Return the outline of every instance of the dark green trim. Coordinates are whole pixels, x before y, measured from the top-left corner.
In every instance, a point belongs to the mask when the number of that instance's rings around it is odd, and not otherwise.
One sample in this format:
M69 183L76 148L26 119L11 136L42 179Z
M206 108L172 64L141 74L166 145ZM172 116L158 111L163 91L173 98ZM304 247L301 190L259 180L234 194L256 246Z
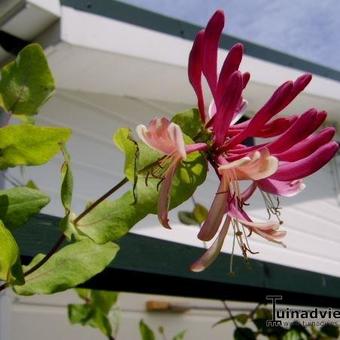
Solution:
M61 0L61 4L82 11L114 19L150 29L171 35L181 37L188 40L193 40L196 34L202 27L166 16L113 0ZM328 78L340 81L340 71L335 70L330 68L265 47L237 38L227 35L223 35L221 43L222 47L228 49L238 41L244 44L247 55L285 66L291 67L303 71L308 72Z
M250 260L249 264L245 263L242 257L235 256L234 262L236 275L232 278L227 274L230 256L226 254L220 255L216 262L207 270L202 273L193 273L188 270L191 263L201 255L203 250L199 248L132 234L128 234L119 241L121 249L115 261L102 273L98 275L85 284L86 287L99 289L182 296L257 302L265 301L265 296L272 294L282 294L284 303L289 304L332 307L340 307L340 278L255 260ZM26 262L38 252L47 252L59 237L58 225L59 219L55 217L44 215L39 215L22 228L15 231L15 235L23 255L23 261Z

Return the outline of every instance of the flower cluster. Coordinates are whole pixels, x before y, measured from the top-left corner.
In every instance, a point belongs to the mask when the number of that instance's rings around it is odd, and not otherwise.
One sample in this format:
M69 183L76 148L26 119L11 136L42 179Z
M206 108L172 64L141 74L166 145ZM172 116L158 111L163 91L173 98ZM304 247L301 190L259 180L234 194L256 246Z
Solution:
M305 74L293 81L287 81L278 88L264 105L248 120L238 124L239 118L246 112L247 102L243 97L243 92L250 78L249 72L242 73L239 69L243 54L243 44L236 44L230 49L219 73L217 63L219 41L224 25L224 15L222 11L217 11L210 20L206 28L198 33L189 56L188 73L190 82L197 96L198 106L203 128L208 131L211 139L206 144L198 140L195 144L185 145L182 131L179 126L164 118L152 120L148 127L141 125L137 128L138 135L149 146L165 154L171 161L164 175L164 180L161 186L158 210L159 219L163 226L170 228L168 220L168 211L171 183L177 168L189 153L197 151L205 152L206 158L218 176L220 183L207 217L197 235L200 240L209 241L216 237L211 247L190 267L194 271L201 271L211 264L219 253L230 226L233 228L235 237L244 255L251 251L248 243L246 230L253 232L272 242L280 243L286 232L279 229L281 222L277 212L277 208L271 196L294 196L304 188L303 179L320 169L334 156L340 146L332 140L335 133L334 128L326 128L316 132L326 119L327 113L313 108L299 115L275 117L292 102L297 95L308 85L312 78L310 74ZM265 200L267 210L278 217L275 221L254 222L245 210L246 203L256 190L260 190ZM207 109L202 83L203 76L206 80L213 99ZM267 141L258 145L246 146L245 139L259 137ZM238 182L246 180L251 182L243 192Z

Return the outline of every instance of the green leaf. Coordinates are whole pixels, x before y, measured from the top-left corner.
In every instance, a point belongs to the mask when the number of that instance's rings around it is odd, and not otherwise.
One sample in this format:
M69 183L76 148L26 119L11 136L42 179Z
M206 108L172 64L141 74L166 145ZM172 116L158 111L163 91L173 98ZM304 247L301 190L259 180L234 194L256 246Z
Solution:
M30 180L26 183L26 187L32 189L39 190L39 188L37 184L32 180Z
M242 314L235 315L234 318L236 321L243 325L245 325L247 322L249 318L248 314L246 314L242 313Z
M119 249L117 245L112 243L108 243L101 245L95 243L88 239L86 239L66 246L57 252L42 266L31 274L26 277L26 283L22 286L14 286L15 293L22 295L45 294L50 294L62 291L76 286L88 280L95 275L101 272L112 261ZM37 261L41 260L41 254L32 260L32 262L26 269L26 270L33 266Z
M64 144L61 144L61 149L64 157L64 161L62 166L61 169L62 183L61 188L61 200L66 214L69 214L71 209L72 198L73 190L73 176L70 163L70 156Z
M31 216L39 212L43 207L47 205L50 201L49 197L45 194L38 190L27 188L29 187L17 187L5 190L0 190L0 218L9 229L13 229L21 226L26 223Z
M300 332L299 332L295 330L290 330L283 336L282 340L303 340L308 338L302 337L300 336Z
M181 223L185 224L186 225L195 225L193 226L199 225L199 224L194 217L193 213L192 212L184 211L179 211L178 213L178 217Z
M75 288L75 290L80 298L86 302L87 304L90 300L91 302L91 294L92 290L91 289L81 288Z
M173 340L183 340L185 336L186 332L185 330L179 333L173 337Z
M92 290L91 294L92 302L96 307L100 309L103 313L108 314L112 307L117 301L118 297L118 293L117 292L105 291L96 290Z
M270 309L266 308L259 308L257 309L255 314L257 318L261 319L272 320L272 311Z
M69 138L71 134L71 130L67 128L42 127L31 125L13 125L0 128L0 170L20 165L40 165L46 163L60 151L60 143L65 143Z
M338 339L340 335L339 328L340 327L330 324L326 324L321 327L320 331L327 336L332 337L330 338Z
M239 327L235 329L234 334L234 339L237 340L256 340L256 335L252 329L248 328Z
M139 221L149 214L157 214L157 204L159 195L158 186L160 179L156 178L149 178L146 182L146 168L151 166L159 166L156 164L161 155L152 150L143 143L139 143L138 174L138 179L135 190L137 198L137 203L132 189L114 201L106 201L100 204L88 214L77 224L77 228L97 243L104 243L110 241L116 240L124 235ZM194 152L188 156L186 161L182 163L177 170L172 185L170 205L170 209L174 208L191 197L198 185L202 184L206 178L207 166L205 159L200 153ZM130 169L134 168L134 160L124 166ZM131 140L127 138L127 143L130 144Z
M100 330L103 334L107 336L111 336L112 332L112 328L109 320L105 313L104 313L99 309L95 308L91 305L83 304L72 304L68 306L68 315L69 319L72 324L80 324L84 326L87 325Z
M136 169L136 158L138 155L139 150L138 149L138 144L133 140L130 129L126 128L120 128L113 137L113 141L120 151L121 151L126 155L124 167L124 172L127 178L131 181L135 181Z
M202 224L207 218L208 214L208 209L204 206L200 204L196 203L193 212L193 216L197 222L198 224Z
M114 292L106 291L93 290L89 289L77 288L76 291L80 298L86 302L83 305L79 304L68 305L68 313L69 319L72 324L76 324L78 323L85 326L86 325L90 326L94 328L98 328L104 335L108 336L112 335L112 326L108 316L112 307L117 301L118 293ZM114 328L117 329L117 328L114 324ZM114 314L115 318L118 317Z
M2 221L0 221L0 276L0 280L5 281L11 284L24 284L24 278L20 260L19 248L14 238L11 233L4 225Z
M200 117L199 111L195 108L193 108L176 114L172 119L172 123L173 122L180 126L183 133L192 138L196 137L202 129L203 126Z
M148 325L142 320L140 320L139 327L141 338L143 340L156 340L155 334L154 333Z
M5 66L1 69L0 92L2 95L6 110L18 115L33 115L37 113L40 107L52 94L55 88L54 80L48 65L43 49L37 44L32 44L25 47L18 55L16 59Z

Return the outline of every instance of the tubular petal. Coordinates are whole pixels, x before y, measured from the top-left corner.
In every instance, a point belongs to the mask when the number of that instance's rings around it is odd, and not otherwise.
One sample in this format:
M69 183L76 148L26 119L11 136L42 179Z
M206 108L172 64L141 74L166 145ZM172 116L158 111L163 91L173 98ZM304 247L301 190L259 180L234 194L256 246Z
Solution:
M217 112L214 116L213 126L215 134L215 141L218 146L223 144L229 128L231 122L240 100L241 94L243 89L242 82L242 76L239 71L235 71L231 76L228 81L224 88L223 99L222 97L220 107L217 107Z
M243 45L240 43L236 43L230 50L225 60L220 73L218 81L217 93L217 97L218 101L223 95L224 90L223 92L224 87L232 73L238 70L240 64L242 59L243 53Z
M322 146L310 155L307 157L294 162L288 162L281 165L277 171L271 178L274 179L284 181L290 181L303 178L308 176L319 170L322 167L335 155L339 148L339 144L333 141L326 144Z
M219 254L222 248L224 241L229 229L231 219L228 215L217 237L209 249L190 267L191 271L196 272L200 272L204 270L213 263Z
M270 120L273 116L279 112L285 107L284 104L287 101L286 98L290 93L293 87L293 82L289 81L280 86L274 93L264 106L260 109L250 121L247 127L240 133L232 138L229 144L230 148L237 144L241 142L245 139L253 135L262 128L264 124Z
M188 69L188 74L189 80L196 94L198 102L198 106L202 122L205 122L205 112L203 92L202 88L201 79L202 72L203 50L204 34L204 30L201 30L197 35L193 44L193 46L189 56Z
M171 229L170 225L169 224L168 213L170 200L171 186L173 178L175 174L177 168L180 162L180 159L175 159L170 165L165 174L165 177L161 185L158 204L158 217L160 222L165 228L170 229Z
M331 128L326 128L322 130L319 134L314 135L304 140L293 146L287 150L276 155L280 161L286 161L290 162L298 160L304 158L308 156L318 149L318 148L332 140L335 134L335 128L329 127Z
M228 182L226 178L222 177L219 187L209 211L206 221L203 224L198 234L198 237L200 240L207 241L211 240L215 235L222 221L225 211L227 207L228 195Z
M219 42L220 38L224 25L224 14L222 10L217 10L207 24L204 35L204 42L203 63L202 67L203 71L211 90L216 102L217 75L217 58Z

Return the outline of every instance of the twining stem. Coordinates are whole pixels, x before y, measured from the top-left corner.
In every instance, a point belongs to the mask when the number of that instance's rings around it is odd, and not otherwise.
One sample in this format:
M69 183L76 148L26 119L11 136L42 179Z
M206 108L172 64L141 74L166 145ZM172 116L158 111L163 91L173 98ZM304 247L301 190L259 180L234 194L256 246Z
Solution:
M89 213L97 206L121 187L129 181L125 176L121 181L108 191L100 197L83 211L83 212L74 219L73 223L76 224ZM54 245L41 261L24 273L24 277L32 273L38 269L48 261L59 249L66 239L66 235L62 234ZM0 291L6 289L9 285L7 282L0 286Z
M228 313L230 317L230 318L234 324L235 328L238 328L238 326L230 309L226 302L223 299L222 302L224 306L224 307Z
M79 215L75 218L73 222L75 225L84 217L98 205L111 195L129 181L128 180L125 176L120 182L99 198L88 207Z

